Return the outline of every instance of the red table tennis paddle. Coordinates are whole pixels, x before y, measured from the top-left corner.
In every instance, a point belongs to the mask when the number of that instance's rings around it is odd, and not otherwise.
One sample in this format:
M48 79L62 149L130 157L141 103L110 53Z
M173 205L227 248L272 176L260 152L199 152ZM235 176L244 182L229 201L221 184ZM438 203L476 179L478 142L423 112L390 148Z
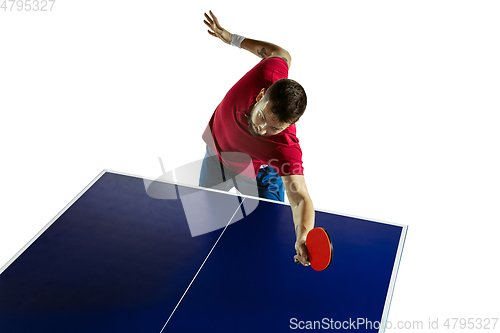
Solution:
M308 251L309 259L312 268L317 271L322 271L329 267L332 260L333 254L333 248L331 240L329 235L326 230L320 227L316 227L308 232L306 239L306 246ZM294 259L296 263L299 263L298 259Z

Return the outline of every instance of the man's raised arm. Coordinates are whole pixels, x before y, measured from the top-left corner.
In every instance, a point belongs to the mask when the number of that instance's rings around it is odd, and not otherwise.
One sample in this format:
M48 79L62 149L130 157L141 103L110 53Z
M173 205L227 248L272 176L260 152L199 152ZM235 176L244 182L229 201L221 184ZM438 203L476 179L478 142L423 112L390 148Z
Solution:
M282 57L288 64L289 69L291 65L291 56L286 50L274 44L262 41L247 38L234 34L229 33L228 31L222 28L214 14L209 10L210 16L205 13L205 18L204 23L211 29L207 31L211 35L220 39L227 44L234 45L244 49L264 59L270 57Z

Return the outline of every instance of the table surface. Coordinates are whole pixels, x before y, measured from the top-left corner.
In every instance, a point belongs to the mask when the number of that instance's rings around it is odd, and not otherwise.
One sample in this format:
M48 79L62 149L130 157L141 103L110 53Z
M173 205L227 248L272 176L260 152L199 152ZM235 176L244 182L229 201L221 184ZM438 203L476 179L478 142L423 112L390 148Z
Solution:
M325 228L330 234L334 249L333 261L329 268L321 272L294 263L294 230L290 205L208 189L180 185L104 170L0 271L0 332L166 332L273 332L294 331L300 328L344 329L374 332L384 331L377 324L387 318L407 228L403 225L385 223L316 210L316 225Z

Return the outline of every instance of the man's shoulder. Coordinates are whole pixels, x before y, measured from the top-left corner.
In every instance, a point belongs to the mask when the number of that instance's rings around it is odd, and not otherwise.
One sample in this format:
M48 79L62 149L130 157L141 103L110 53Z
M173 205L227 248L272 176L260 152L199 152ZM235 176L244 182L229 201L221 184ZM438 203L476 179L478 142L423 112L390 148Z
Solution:
M288 65L285 59L281 57L277 56L272 56L274 57L269 57L260 61L258 65L255 67L259 72L263 79L269 82L269 87L273 83L279 80L284 78L288 78Z
M279 70L288 73L288 62L286 58L285 57L277 56L271 56L269 57L261 60L256 67L261 66L262 68L266 68L274 70Z

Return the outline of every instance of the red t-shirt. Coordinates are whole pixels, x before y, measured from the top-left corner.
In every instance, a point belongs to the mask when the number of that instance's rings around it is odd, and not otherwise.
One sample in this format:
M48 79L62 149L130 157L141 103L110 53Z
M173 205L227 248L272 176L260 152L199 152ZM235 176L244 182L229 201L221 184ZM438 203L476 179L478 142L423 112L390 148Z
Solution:
M258 95L262 88L268 89L276 80L288 77L288 65L285 60L279 57L271 57L262 60L236 83L228 92L213 114L203 136L204 140L213 153L218 155L225 166L232 170L254 178L262 164L269 165L279 172L279 176L288 175L303 175L302 153L296 133L296 127L294 123L279 134L265 137L255 137L251 135L248 129L249 116ZM253 168L248 168L248 163L229 158L227 152L237 152L246 154L250 157ZM250 174L247 172L252 169Z

